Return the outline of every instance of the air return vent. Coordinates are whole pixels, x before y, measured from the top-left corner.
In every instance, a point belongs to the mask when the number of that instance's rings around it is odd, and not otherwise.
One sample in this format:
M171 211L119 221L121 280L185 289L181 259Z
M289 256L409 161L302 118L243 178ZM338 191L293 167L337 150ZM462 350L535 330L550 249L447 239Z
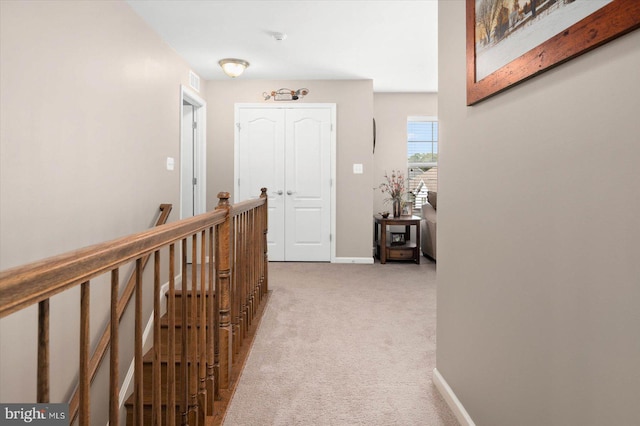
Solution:
M189 83L191 87L195 90L199 92L200 88L200 77L192 71L190 71L189 74Z

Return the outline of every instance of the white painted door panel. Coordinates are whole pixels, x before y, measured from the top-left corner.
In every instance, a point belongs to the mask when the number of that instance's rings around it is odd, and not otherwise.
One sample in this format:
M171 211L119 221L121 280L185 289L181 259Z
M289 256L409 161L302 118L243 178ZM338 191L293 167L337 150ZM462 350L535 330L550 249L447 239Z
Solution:
M258 197L263 186L269 190L268 197L269 214L267 243L269 259L276 261L285 261L284 234L285 217L284 208L284 127L284 111L276 109L242 109L240 114L239 151L239 176L240 200L244 200Z
M285 183L287 198L285 204L285 237L286 259L292 261L330 261L330 147L331 115L329 109L287 109L285 145Z
M331 133L332 109L327 107L309 108L276 108L240 107L238 114L239 131L238 142L238 195L240 200L258 197L261 187L267 187L269 192L269 231L267 239L269 261L331 261Z

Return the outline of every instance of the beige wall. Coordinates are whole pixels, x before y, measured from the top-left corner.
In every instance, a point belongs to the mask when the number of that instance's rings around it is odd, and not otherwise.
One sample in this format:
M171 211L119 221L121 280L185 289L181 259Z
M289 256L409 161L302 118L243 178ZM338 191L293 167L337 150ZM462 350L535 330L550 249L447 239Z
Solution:
M639 419L640 371L639 307L640 293L640 195L640 175L636 161L640 156L640 87L637 71L640 67L640 30L627 35L473 107L465 107L465 1L439 1L439 111L441 146L439 163L437 367L478 425L636 425Z
M261 93L284 88L296 89L306 87L311 93L297 103L335 103L337 111L336 220L336 256L344 258L371 258L372 232L371 208L373 195L371 190L373 179L372 128L373 106L372 80L324 81L285 81L243 80L241 76L238 80L210 81L207 87L207 163L208 167L207 186L207 209L215 207L218 192L227 191L233 194L234 158L234 104L239 103L257 103L274 104L273 100L265 101ZM363 164L364 174L353 174L353 163Z
M407 170L407 117L412 116L437 116L438 95L434 93L375 93L374 98L374 116L376 120L376 128L377 132L376 147L374 158L374 188L384 181L385 172L391 173L393 169ZM374 204L373 211L391 210L391 206L384 203L385 195L377 189L374 193Z
M166 171L166 156L174 157L179 165L179 124L180 84L188 84L188 66L123 2L90 1L20 2L1 1L0 6L0 96L0 270L6 268L147 229L152 225L160 203L174 203L170 220L177 220L179 209L179 170ZM0 402L35 401L35 309L0 320ZM77 366L78 292L56 296L52 302L52 370L51 401L67 399ZM109 292L108 286L92 285L92 336L101 330ZM129 363L122 361L123 377Z

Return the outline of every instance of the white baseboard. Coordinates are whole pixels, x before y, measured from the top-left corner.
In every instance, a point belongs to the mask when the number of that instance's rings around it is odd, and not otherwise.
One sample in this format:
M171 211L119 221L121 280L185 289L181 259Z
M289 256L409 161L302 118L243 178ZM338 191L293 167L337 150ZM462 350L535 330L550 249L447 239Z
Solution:
M373 257L337 257L332 260L332 263L338 263L359 264L373 264L374 262Z
M455 394L444 378L436 368L433 369L433 381L436 387L462 426L475 426L475 424L464 407Z

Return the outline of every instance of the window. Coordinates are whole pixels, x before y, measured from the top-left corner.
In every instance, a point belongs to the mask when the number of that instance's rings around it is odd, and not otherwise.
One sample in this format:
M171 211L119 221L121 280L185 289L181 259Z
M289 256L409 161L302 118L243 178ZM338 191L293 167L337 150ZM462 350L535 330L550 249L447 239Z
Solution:
M409 117L407 124L407 135L408 183L409 190L416 196L414 206L414 210L419 210L421 206L425 203L428 191L437 191L437 170L438 148L438 124L437 117Z

